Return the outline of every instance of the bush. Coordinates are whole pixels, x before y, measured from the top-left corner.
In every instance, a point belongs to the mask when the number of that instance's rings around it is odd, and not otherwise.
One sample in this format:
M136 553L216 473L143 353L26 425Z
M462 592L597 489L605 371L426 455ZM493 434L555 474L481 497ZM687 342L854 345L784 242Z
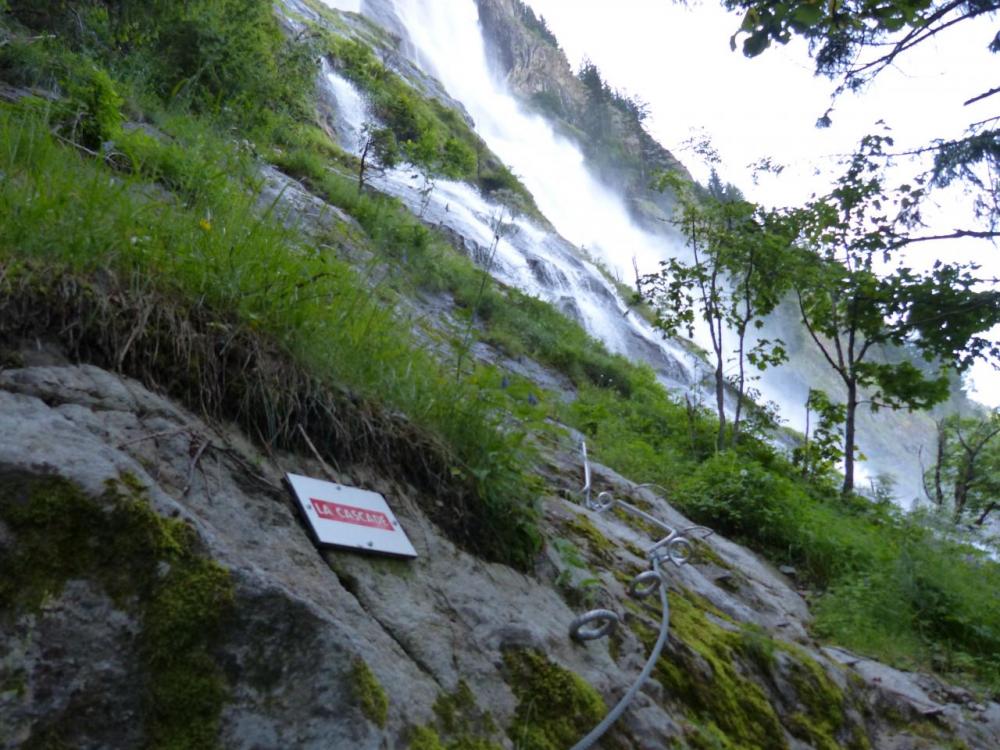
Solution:
M305 115L315 70L312 55L304 45L287 41L280 30L270 0L189 0L183 3L164 0L93 0L89 3L71 3L64 0L10 0L8 13L30 31L55 34L68 48L123 78L138 80L139 88L152 87L163 101L181 101L199 110L221 113L244 123L275 110Z
M105 71L95 67L91 67L84 70L77 80L72 81L69 92L73 102L77 108L71 119L73 139L85 146L95 150L100 148L103 142L120 138L124 118L121 111L123 100L110 77Z

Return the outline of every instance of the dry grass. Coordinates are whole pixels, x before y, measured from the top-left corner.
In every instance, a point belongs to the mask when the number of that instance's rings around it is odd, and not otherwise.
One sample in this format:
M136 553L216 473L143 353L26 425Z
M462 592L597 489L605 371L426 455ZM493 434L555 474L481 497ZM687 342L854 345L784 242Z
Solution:
M89 363L130 376L211 418L233 422L265 447L311 453L302 432L309 436L323 459L335 465L363 464L388 477L419 488L425 512L459 545L495 558L502 556L491 538L493 534L472 507L478 502L473 481L452 470L460 461L438 437L399 414L306 372L280 345L231 317L201 307L193 308L136 283L128 287L108 272L89 279L68 271L56 272L48 266L9 262L0 265L0 349L15 350L27 341L42 340L56 342L73 361Z

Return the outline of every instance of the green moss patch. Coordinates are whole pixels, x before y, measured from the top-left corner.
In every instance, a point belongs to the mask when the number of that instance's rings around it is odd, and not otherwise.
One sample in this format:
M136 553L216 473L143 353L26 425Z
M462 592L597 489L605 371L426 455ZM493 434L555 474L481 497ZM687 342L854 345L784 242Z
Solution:
M615 560L615 545L604 533L600 531L586 515L577 515L564 525L565 532L570 536L582 541L588 550L592 559L605 565L611 565Z
M215 651L222 637L222 625L232 608L234 593L228 572L198 552L198 540L190 527L180 521L161 518L150 507L140 488L128 479L108 485L102 497L93 500L66 479L17 475L0 476L0 517L17 540L11 548L0 552L0 618L11 618L26 612L38 612L48 598L59 595L67 580L84 578L99 584L118 606L137 615L143 626L134 646L145 673L143 718L148 747L158 750L216 748L220 714L229 694ZM60 736L48 737L51 746L59 746ZM53 717L53 727L60 724L59 717Z
M836 738L846 723L845 710L845 696L837 684L830 678L821 665L800 649L786 645L785 649L795 657L788 675L804 710L793 715L788 723L789 729L793 735L808 742L820 750L835 750L843 745Z
M361 658L355 660L351 673L351 677L355 700L360 704L362 712L366 718L381 728L384 728L387 720L389 703L388 698L383 688L374 674Z
M500 750L501 746L493 738L500 732L490 713L479 708L471 690L465 680L460 680L453 692L440 694L433 705L435 721L432 725L412 727L409 731L409 747L413 750Z
M519 750L564 750L574 744L595 726L607 714L607 706L595 689L579 676L555 664L537 650L511 650L504 652L504 662L507 672L507 680L519 702L508 734Z
M705 612L684 596L673 595L670 599L671 634L673 640L680 643L674 656L662 655L653 674L667 692L668 699L682 703L704 729L700 734L717 735L723 743L720 747L744 750L785 750L787 744L780 720L754 675L740 669L737 657L741 635L721 627L706 616ZM654 630L635 617L629 619L630 625L644 643L651 648L656 638Z
M782 750L788 746L784 730L820 750L830 750L845 746L863 748L867 740L862 727L848 725L845 694L819 663L799 647L772 638L762 628L745 625L739 629L724 627L717 620L727 618L691 592L684 591L670 595L672 652L662 656L653 674L667 691L667 700L680 704L691 720L686 738L693 747L732 750ZM628 618L629 625L649 648L657 636L640 607L630 603L633 612L644 616ZM782 678L794 688L796 704L778 707L782 699L771 697L764 688Z

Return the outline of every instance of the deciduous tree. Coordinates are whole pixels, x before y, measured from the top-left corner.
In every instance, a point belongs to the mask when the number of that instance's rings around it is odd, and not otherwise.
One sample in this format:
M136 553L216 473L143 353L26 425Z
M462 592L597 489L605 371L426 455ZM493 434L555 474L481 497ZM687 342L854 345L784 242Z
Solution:
M886 136L870 136L865 138L844 176L831 193L785 215L798 239L795 264L788 267L802 321L819 351L844 384L846 398L844 420L844 495L854 490L855 429L857 409L864 402L875 408L925 409L945 399L949 392L947 368L965 369L978 358L998 357L998 344L982 335L1000 320L1000 292L983 288L974 265L937 262L929 272L916 272L902 264L898 250L908 242L894 218L918 188L886 189L879 158L892 141ZM905 346L921 352L926 360L940 363L940 374L927 373L908 360L892 362L875 354L887 346Z
M1000 507L1000 410L995 410L983 417L972 418L953 415L940 421L935 466L925 475L925 488L930 499L940 508L949 503L956 523L970 515L981 525L992 512Z
M677 223L687 239L692 254L690 262L672 258L661 262L661 271L638 278L639 295L651 304L656 313L656 326L667 336L675 336L683 329L692 337L697 319L707 325L715 363L714 384L716 407L719 424L717 447L721 451L727 443L726 386L731 381L737 396L731 432L733 442L738 439L747 392L747 362L761 369L783 361L785 354L782 342L759 338L752 341L751 332L762 327L762 318L773 310L785 288L779 262L785 239L769 232L764 222L764 213L755 205L745 200L735 188L723 186L714 171L707 190L699 191L675 175L665 177L663 186L671 188L678 201ZM736 375L730 379L725 372L730 361L736 364Z
M839 0L830 3L813 0L722 0L725 7L743 12L742 23L730 42L734 50L739 45L748 58L762 54L773 42L784 44L797 36L807 40L817 73L838 81L834 96L862 88L888 68L904 66L907 54L959 25L981 29L983 47L994 53L1000 52L1000 35L989 22L1000 8L1000 0ZM927 237L1000 237L1000 179L1000 114L972 119L962 137L940 137L924 144L915 144L903 151L904 155L930 157L929 166L917 167L929 190L960 182L973 189L976 212L982 223ZM963 93L965 107L1000 95L1000 85L984 91L972 90ZM914 224L919 223L918 201L905 210ZM820 125L830 125L832 107L818 119ZM928 101L928 111L945 103ZM925 238L917 235L911 241Z

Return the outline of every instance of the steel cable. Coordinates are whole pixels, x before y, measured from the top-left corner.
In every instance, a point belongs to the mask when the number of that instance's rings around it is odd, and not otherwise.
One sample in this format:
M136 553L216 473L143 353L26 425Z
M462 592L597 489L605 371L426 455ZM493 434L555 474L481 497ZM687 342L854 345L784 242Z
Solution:
M586 736L573 746L571 750L588 750L599 740L623 713L651 673L667 640L669 628L669 610L666 586L661 576L659 590L662 609L662 617L658 639L641 673L634 683L602 721L591 730ZM654 557L652 561L654 572L659 576L659 560Z
M630 595L640 599L650 596L655 589L659 591L662 613L661 625L658 638L643 669L633 684L609 713L582 739L573 746L570 750L588 750L599 740L623 713L652 672L667 640L669 631L669 606L666 584L660 566L666 559L680 567L688 561L693 546L685 536L691 532L702 533L706 536L712 533L709 529L699 526L690 527L682 532L666 524L654 516L629 503L615 499L609 492L602 492L592 499L592 478L585 443L581 444L584 469L584 485L582 489L585 507L600 514L617 507L665 531L666 535L646 550L652 568L640 574L631 582L628 590ZM592 640L606 636L613 631L621 620L616 613L606 609L597 609L588 612L574 620L570 627L570 637L579 641Z

